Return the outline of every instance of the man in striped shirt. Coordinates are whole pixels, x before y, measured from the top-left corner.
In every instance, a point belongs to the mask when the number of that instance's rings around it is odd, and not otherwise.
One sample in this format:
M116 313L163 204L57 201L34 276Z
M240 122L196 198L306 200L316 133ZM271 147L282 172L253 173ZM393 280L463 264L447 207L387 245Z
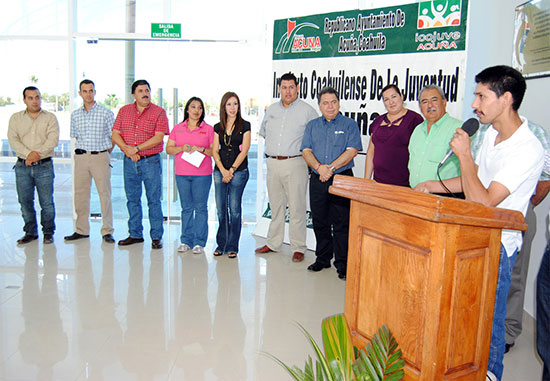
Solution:
M112 150L111 131L114 121L114 116L113 112L96 103L95 98L96 91L93 81L86 79L80 83L79 94L83 100L83 106L71 113L71 123L70 136L76 140L74 162L74 204L77 217L75 223L75 232L71 235L64 237L65 241L72 241L89 237L90 192L92 179L93 178L100 199L102 220L101 234L105 243L114 243L113 232L113 220L110 176L111 178L110 154Z

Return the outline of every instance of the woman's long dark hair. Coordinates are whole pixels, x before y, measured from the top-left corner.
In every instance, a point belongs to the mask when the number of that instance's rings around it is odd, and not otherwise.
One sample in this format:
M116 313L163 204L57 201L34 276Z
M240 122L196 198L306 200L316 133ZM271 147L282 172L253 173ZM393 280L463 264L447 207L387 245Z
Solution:
M230 98L235 97L238 103L238 108L236 116L235 125L234 130L233 128L232 134L236 132L237 134L242 130L243 120L241 114L241 105L240 100L237 94L233 92L226 92L222 97L220 105L220 131L219 135L222 136L224 135L227 129L227 119L226 104Z
M205 109L203 101L200 98L196 97L191 97L187 102L184 109L184 121L188 120L189 118L189 111L190 104L194 101L198 101L201 105L202 109L202 113L199 119L198 124L199 125L204 121L205 113Z

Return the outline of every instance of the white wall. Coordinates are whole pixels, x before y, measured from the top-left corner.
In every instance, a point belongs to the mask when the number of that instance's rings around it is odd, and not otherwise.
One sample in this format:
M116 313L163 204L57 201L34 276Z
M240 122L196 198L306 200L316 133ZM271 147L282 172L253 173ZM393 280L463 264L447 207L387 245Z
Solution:
M515 7L523 3L523 0L470 0L469 33L467 46L468 54L466 75L467 79L463 118L466 119L472 116L470 104L473 102L474 76L485 67L500 64L510 65L512 54ZM524 308L530 315L534 316L535 308L535 280L548 236L548 212L550 205L550 201L548 197L534 209L537 216L537 232L532 246L529 273L527 282ZM520 110L520 114L550 130L550 124L548 120L548 98L550 86L550 77L544 78L527 80L527 92Z

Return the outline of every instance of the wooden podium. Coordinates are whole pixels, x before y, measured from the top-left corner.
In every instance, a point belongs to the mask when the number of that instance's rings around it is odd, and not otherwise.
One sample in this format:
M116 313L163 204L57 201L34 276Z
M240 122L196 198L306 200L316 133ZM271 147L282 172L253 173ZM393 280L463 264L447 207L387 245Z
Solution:
M355 345L362 348L381 325L387 324L401 347L405 361L405 380L486 380L495 293L498 272L501 229L525 230L527 226L520 212L483 206L477 203L416 192L410 189L377 183L371 180L336 175L329 192L351 199L351 206L345 311Z

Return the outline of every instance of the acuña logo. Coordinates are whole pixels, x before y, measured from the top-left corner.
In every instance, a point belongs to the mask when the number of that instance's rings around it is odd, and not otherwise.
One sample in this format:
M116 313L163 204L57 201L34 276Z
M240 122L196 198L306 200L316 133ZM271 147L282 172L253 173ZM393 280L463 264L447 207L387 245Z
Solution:
M458 41L462 39L462 35L460 31L445 31L439 28L459 26L461 22L461 0L432 0L419 3L418 20L418 30L432 28L436 30L425 33L415 33L415 42L418 43L417 47L417 51L452 50L458 49Z
M317 52L321 50L321 44L319 36L307 36L302 33L298 33L305 28L310 28L319 29L319 26L310 22L304 22L297 25L295 21L287 20L287 32L282 35L275 50L276 54L288 53L290 52L294 53L303 52Z
M432 0L430 1L424 1L419 3L418 12L418 29L454 26L460 25L461 19L462 0Z

